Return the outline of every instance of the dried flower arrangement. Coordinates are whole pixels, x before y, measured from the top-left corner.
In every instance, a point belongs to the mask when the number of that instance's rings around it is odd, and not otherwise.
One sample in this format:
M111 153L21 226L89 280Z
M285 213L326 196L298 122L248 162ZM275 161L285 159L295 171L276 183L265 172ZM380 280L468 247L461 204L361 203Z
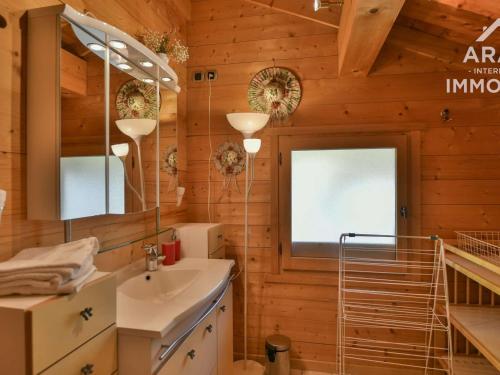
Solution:
M159 32L154 30L146 29L142 33L138 35L139 40L147 47L157 54L165 54L170 58L179 63L185 63L189 58L189 49L174 35L178 32L174 29L168 32Z

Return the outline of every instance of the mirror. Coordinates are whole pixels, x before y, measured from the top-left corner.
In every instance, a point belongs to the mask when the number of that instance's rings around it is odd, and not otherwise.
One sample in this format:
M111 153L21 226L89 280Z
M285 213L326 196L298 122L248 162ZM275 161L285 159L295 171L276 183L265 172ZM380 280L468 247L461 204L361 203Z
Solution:
M67 5L29 10L27 28L27 88L28 218L35 220L64 220L66 224L66 240L75 239L90 235L97 236L105 249L153 235L161 230L161 215L167 215L171 206L175 209L177 180L177 95L180 90L177 84L178 77L165 59L155 54L129 35L99 20L77 12ZM58 48L59 53L49 54L50 47Z
M61 220L67 220L84 217L102 215L107 214L106 201L106 111L104 98L105 62L81 43L75 34L70 23L62 19L61 24L60 73L61 99L61 145L60 164Z
M110 178L108 188L111 214L120 214L144 211L156 208L157 176L156 168L157 152L157 117L158 105L161 105L161 99L157 93L156 85L135 79L114 66L110 64ZM119 55L112 53L111 59L120 59ZM115 173L112 168L114 162L118 167ZM128 63L122 62L122 67L129 66Z

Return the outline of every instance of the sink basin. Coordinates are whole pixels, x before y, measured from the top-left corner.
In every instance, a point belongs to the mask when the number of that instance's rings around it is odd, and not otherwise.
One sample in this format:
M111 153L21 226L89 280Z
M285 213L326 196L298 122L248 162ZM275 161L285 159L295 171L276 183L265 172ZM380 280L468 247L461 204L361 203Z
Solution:
M130 279L120 286L120 292L129 297L138 300L142 300L151 301L155 303L161 303L174 297L190 286L201 272L201 270L192 269L182 270L166 269L162 271L143 274Z
M119 335L130 335L154 338L163 338L173 335L185 325L189 325L191 321L202 313L224 289L227 284L234 261L222 259L204 259L186 258L171 266L160 266L159 270L154 272L144 272L144 260L130 266L128 271L124 269L123 274L118 274L119 285L117 289L117 325Z

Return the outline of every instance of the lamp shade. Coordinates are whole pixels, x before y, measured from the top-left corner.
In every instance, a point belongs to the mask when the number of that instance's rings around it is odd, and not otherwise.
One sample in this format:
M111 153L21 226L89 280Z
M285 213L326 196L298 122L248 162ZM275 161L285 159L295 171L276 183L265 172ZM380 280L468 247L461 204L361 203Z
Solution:
M250 154L255 154L260 150L261 144L261 139L255 138L248 138L243 140L245 151Z
M120 158L121 157L125 157L128 155L129 151L129 144L127 143L119 143L121 144L117 144L111 145L111 148L114 155Z
M150 134L156 127L157 121L152 119L123 119L117 120L115 122L121 132L133 139L136 140L140 139L143 136Z
M260 130L265 127L270 117L270 114L249 112L247 113L231 113L226 115L227 119L232 127L237 130L241 132L245 138L251 138L254 133Z

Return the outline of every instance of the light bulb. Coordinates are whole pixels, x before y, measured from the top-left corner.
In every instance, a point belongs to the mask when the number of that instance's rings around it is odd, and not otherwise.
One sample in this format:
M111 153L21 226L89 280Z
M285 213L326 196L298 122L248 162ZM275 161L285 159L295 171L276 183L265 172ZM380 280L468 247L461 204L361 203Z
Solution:
M244 139L244 147L247 153L251 154L255 154L260 150L261 144L261 139L255 138L246 138L248 139Z
M120 63L116 66L120 69L125 70L131 70L132 68L131 66L125 63Z
M109 45L114 48L119 49L124 49L126 48L126 44L124 42L116 40L113 40L109 42Z
M122 157L126 157L128 155L129 151L129 144L127 143L120 143L122 144L117 144L111 145L111 148L114 155L120 158Z
M164 82L168 82L172 81L172 78L168 77L164 77L160 79Z
M154 64L149 61L144 61L140 62L140 65L144 67L148 67L147 68L154 66L152 65Z
M150 78L146 78L142 80L144 81L143 82L150 84L154 83L154 80Z
M106 48L102 45L97 43L90 43L86 45L89 46L87 47L94 51L98 52L106 50L104 49Z
M314 11L318 11L320 8L321 4L320 0L314 0Z

